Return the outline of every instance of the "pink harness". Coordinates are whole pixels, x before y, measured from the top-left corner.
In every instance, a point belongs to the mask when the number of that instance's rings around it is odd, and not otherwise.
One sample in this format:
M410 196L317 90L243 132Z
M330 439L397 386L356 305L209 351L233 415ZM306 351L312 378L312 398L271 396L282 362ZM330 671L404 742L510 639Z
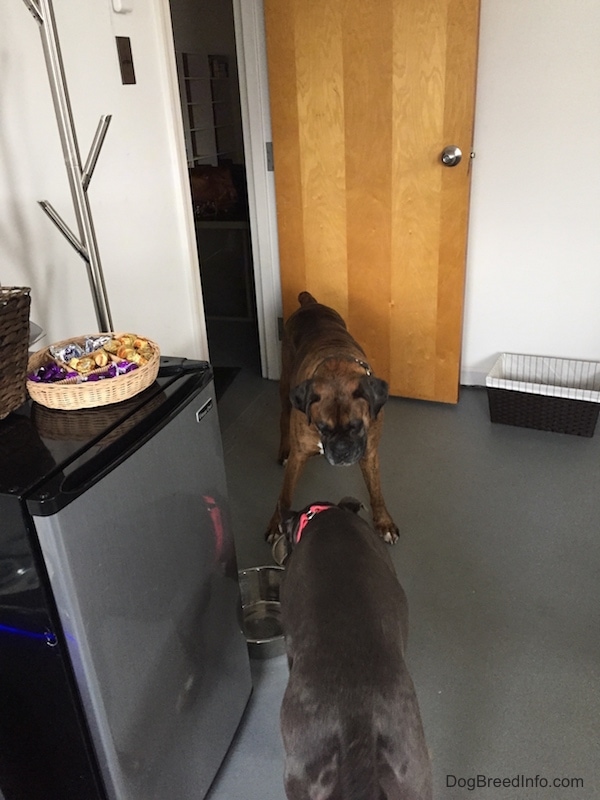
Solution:
M317 514L328 509L335 507L335 505L331 503L327 504L314 504L310 506L308 510L302 513L300 517L298 527L295 536L295 545L297 545L301 538L305 527Z

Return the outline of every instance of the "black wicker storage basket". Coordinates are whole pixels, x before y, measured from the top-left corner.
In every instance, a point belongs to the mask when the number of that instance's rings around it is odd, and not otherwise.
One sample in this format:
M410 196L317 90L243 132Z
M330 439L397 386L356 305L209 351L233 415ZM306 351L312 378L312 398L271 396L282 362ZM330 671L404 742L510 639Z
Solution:
M492 422L587 437L593 437L600 409L600 364L595 362L511 354L502 354L486 379L490 416Z
M0 287L0 419L4 419L9 413L19 407L27 399L26 376L28 359L30 296L30 287Z

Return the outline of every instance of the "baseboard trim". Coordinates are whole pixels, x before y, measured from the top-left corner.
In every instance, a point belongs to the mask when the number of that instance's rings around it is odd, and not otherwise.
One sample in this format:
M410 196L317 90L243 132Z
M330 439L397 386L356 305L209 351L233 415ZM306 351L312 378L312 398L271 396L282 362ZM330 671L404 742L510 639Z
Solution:
M460 384L466 386L486 386L486 381L487 373L475 370L461 370L460 377Z

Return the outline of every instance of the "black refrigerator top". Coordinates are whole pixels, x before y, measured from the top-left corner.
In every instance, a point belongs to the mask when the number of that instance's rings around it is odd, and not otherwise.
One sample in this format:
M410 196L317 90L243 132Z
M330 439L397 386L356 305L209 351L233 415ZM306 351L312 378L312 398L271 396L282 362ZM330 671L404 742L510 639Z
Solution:
M44 516L54 513L122 460L155 432L166 424L191 397L209 384L213 377L212 367L206 362L172 357L161 357L157 380L144 391L125 401L96 408L64 411L47 408L29 400L0 422L0 508L7 502L26 501L31 513Z

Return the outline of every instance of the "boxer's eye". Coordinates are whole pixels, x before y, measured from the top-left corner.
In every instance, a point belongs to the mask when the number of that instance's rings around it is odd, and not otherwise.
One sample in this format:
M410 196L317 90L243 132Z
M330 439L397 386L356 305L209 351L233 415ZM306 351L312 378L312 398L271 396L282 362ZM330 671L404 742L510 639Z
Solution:
M320 434L324 435L328 434L332 432L332 428L328 425L324 423L318 423L316 426Z

